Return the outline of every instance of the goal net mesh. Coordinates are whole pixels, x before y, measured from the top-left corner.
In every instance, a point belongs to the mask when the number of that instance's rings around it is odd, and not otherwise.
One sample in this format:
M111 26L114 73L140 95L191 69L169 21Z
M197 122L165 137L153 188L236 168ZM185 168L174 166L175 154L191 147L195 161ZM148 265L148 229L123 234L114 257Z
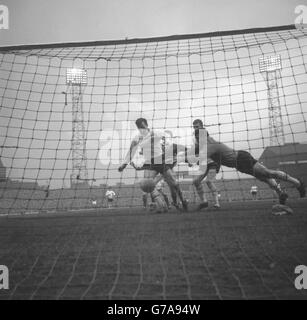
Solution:
M171 37L71 44L38 45L0 48L0 160L0 213L5 214L52 210L74 210L106 207L105 194L108 186L115 191L116 196L112 205L118 207L142 206L141 192L137 184L143 173L135 170L130 166L122 173L117 170L136 131L134 121L140 117L147 118L150 128L172 131L174 142L187 144L192 134L192 121L198 117L203 120L211 136L235 149L249 151L257 159L274 168L279 168L306 180L307 152L307 69L307 32L288 26L274 28ZM222 201L242 201L251 199L250 189L252 185L258 185L258 199L274 198L274 194L267 186L246 175L239 173L232 169L223 167L215 179ZM192 177L186 165L178 165L175 170L184 193L191 202L199 201L191 183ZM281 65L271 62L277 58Z

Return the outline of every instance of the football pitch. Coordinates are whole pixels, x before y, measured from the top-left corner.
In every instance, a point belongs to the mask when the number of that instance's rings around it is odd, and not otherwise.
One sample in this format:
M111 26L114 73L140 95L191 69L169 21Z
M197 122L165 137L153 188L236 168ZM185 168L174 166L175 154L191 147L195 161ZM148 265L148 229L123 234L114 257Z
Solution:
M220 211L189 212L185 213L173 211L166 214L152 214L140 209L114 209L88 212L62 213L5 217L0 217L0 265L6 265L9 269L9 290L0 290L0 299L205 299L307 299L307 290L296 290L294 283L296 276L294 272L296 265L307 265L307 199L288 201L294 211L294 215L276 216L271 215L272 202L266 201L223 203L223 207Z

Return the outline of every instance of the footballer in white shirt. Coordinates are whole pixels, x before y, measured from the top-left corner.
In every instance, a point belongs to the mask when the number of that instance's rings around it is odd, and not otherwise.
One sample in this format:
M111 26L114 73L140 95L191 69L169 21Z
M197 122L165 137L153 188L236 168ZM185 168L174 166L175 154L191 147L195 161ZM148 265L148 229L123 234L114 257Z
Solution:
M160 193L155 187L159 179L159 174L162 175L165 181L168 185L171 191L174 206L178 208L177 199L173 195L178 196L182 204L182 209L187 210L187 202L184 198L178 182L173 171L173 167L175 166L175 162L171 163L166 163L161 141L164 136L164 133L149 128L146 118L138 118L135 123L138 129L139 133L132 141L128 152L123 162L118 169L121 173L125 169L128 164L131 163L137 150L141 148L144 160L144 163L141 169L144 170L144 178L140 184L141 188L144 192L151 193L152 197L157 205L157 211L167 211L168 207Z

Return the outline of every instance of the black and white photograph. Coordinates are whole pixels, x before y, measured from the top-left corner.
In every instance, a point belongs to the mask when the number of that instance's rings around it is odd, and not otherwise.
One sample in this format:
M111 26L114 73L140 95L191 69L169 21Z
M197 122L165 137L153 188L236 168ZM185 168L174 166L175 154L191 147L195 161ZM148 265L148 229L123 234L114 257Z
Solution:
M0 300L102 300L101 316L144 318L150 316L195 317L206 312L206 300L307 300L307 0L154 0L53 0L0 0Z

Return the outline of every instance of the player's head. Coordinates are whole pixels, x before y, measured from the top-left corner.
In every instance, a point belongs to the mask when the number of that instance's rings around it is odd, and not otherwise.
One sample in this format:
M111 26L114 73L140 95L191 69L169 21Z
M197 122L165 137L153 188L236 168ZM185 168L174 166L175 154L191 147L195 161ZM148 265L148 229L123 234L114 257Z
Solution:
M209 134L206 130L204 126L203 121L200 119L195 119L193 122L193 124L194 134L197 139L199 139L199 136L200 130L205 131L207 136L209 136Z
M201 119L195 119L193 122L193 126L194 130L201 129L205 128L204 127L203 122Z
M200 119L196 119L193 121L193 125L194 133L196 138L199 138L199 130L204 128L203 121Z
M144 118L138 118L135 122L136 125L140 133L143 135L147 134L147 133L149 130L147 120Z

